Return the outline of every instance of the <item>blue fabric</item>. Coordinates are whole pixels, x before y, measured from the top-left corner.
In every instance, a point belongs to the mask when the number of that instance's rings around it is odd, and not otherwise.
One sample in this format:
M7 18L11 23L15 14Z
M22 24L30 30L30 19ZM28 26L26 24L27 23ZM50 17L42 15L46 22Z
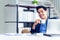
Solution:
M47 19L45 24L40 23L42 24L37 24L35 28L36 29L32 29L31 27L31 33L46 33L47 28L47 24L48 20Z

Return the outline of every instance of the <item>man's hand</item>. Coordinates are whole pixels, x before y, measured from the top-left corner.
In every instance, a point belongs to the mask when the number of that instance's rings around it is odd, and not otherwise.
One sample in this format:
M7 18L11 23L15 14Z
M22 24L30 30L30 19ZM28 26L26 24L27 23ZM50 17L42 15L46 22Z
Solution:
M36 29L35 28L38 23L40 23L40 19L37 19L34 23L32 29Z

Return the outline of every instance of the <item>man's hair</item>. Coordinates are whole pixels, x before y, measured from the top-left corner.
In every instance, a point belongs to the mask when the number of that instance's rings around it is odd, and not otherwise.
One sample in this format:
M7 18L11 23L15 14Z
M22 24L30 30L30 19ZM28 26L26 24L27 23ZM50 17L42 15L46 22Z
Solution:
M48 7L42 6L37 6L36 9L38 13L38 9L41 8L43 8L46 12L47 8Z

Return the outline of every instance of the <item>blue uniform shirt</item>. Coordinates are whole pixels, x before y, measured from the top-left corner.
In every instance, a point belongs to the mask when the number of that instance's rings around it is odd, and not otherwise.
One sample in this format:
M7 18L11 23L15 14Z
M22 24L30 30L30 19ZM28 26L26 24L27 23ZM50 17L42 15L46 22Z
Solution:
M33 33L46 33L47 28L47 24L48 20L45 20L47 21L43 24L41 23L36 25L35 29L32 29L32 27L30 32Z

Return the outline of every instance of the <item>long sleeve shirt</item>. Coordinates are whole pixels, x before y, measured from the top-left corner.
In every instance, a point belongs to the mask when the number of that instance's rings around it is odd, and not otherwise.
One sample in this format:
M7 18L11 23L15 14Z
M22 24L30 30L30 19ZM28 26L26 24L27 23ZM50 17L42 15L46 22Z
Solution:
M47 28L47 24L48 20L46 20L46 22L44 24L42 23L36 25L35 29L32 29L32 27L31 27L31 31L29 32L34 33L46 33Z

